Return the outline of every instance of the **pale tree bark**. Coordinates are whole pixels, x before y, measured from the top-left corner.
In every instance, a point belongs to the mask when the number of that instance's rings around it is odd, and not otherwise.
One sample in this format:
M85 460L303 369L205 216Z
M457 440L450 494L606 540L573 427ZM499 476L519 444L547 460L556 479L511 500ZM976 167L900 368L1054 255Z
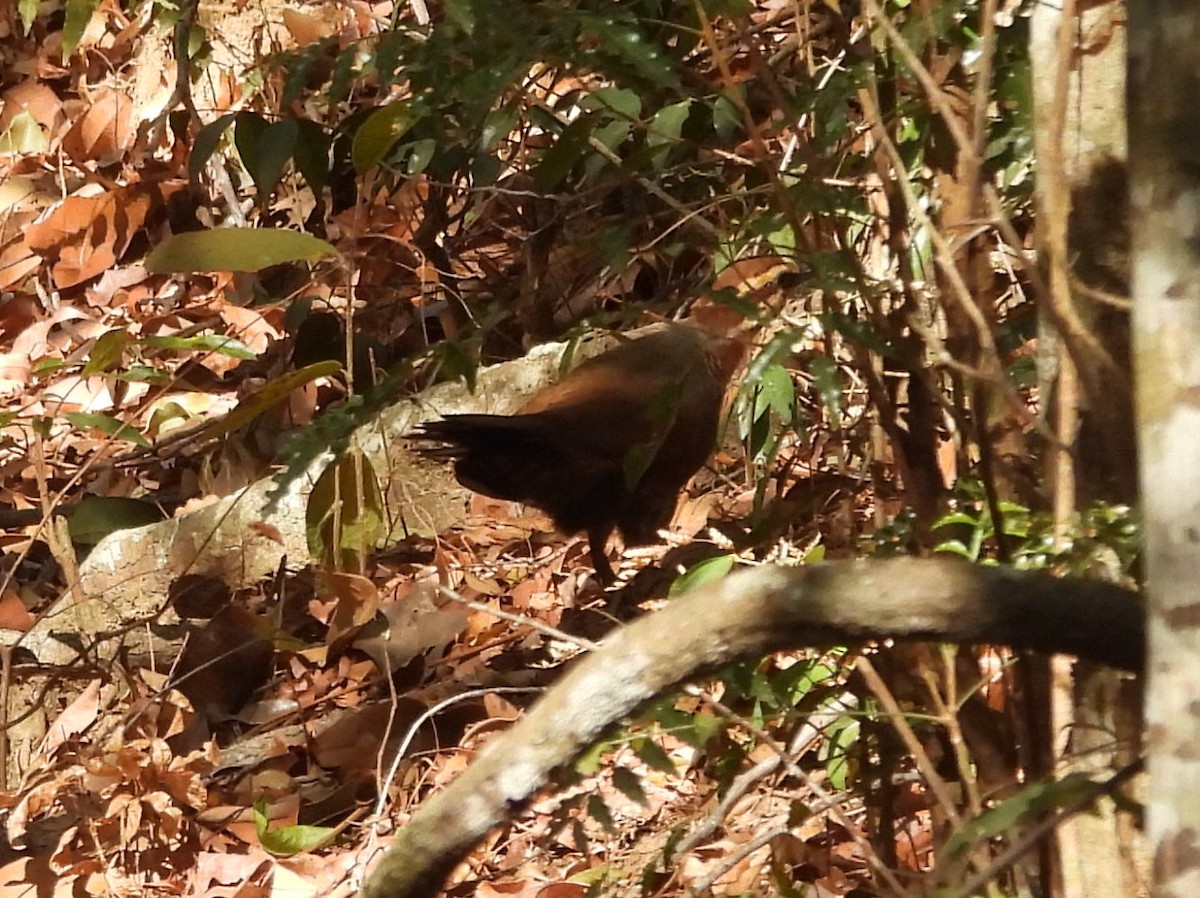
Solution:
M1200 4L1175 0L1136 0L1129 5L1129 101L1133 253L1134 359L1137 376L1137 414L1146 550L1149 656L1146 715L1149 760L1148 833L1154 857L1155 896L1187 898L1200 894L1200 636L1200 606L1195 595L1200 576Z
M1128 350L1128 314L1119 304L1128 293L1128 222L1126 197L1125 34L1124 9L1120 3L1036 4L1032 11L1030 52L1034 91L1039 251L1046 289L1039 297L1041 396L1061 446L1047 453L1047 475L1058 533L1068 535L1078 530L1078 510L1097 501L1128 502L1136 497L1136 465ZM1031 773L1035 778L1075 771L1099 777L1130 762L1138 747L1137 685L1105 669L1064 659L1033 658L1024 666L1034 691L1049 689L1049 739L1034 739ZM1054 831L1056 856L1045 857L1045 894L1067 898L1146 895L1148 885L1141 842L1128 815L1105 803L1092 814L1074 816Z

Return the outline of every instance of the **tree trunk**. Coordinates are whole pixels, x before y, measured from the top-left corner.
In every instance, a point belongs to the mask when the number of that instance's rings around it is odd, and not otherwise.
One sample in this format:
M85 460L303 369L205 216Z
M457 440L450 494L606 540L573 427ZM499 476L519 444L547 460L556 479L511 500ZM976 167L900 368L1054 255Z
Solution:
M1149 755L1148 835L1154 856L1155 895L1185 898L1200 894L1200 856L1194 848L1200 837L1200 692L1200 617L1194 616L1200 569L1200 410L1193 405L1200 394L1200 171L1197 161L1200 143L1200 66L1200 5L1141 0L1130 4L1129 103L1133 253L1134 357L1137 374L1137 413L1145 526L1149 653L1146 718Z

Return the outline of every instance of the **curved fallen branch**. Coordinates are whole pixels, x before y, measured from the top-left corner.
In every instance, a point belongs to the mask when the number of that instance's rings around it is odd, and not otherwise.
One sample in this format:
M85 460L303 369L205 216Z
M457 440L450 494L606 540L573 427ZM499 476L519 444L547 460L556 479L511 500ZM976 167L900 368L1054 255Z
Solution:
M402 829L365 884L363 898L423 898L436 893L454 866L492 829L507 820L548 782L553 769L571 762L613 724L682 681L734 661L782 649L888 638L1001 644L1047 652L1072 654L1135 672L1144 664L1144 610L1135 593L1107 583L1056 578L1047 574L980 567L949 559L897 559L833 563L797 569L762 568L742 573L688 595L614 633L597 652L579 662L515 727L489 745L475 763L446 790L425 803Z

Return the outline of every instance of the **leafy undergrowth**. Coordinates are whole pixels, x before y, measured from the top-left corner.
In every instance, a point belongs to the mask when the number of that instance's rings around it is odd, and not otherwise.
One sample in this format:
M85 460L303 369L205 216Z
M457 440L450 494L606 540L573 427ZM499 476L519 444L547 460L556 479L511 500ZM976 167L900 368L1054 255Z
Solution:
M631 603L653 587L664 546L621 561L622 588L606 595L589 576L586 545L547 533L544 520L492 502L465 526L433 544L413 545L374 559L369 574L396 639L385 639L373 626L345 625L312 576L295 576L240 597L211 620L192 646L212 640L225 651L198 663L186 655L171 674L130 670L129 690L116 695L99 679L87 684L51 725L25 779L6 794L8 858L0 873L5 895L34 883L46 894L136 895L348 894L385 839L371 834L376 797L383 793L384 834L403 821L422 796L444 785L555 676L562 664L615 623L614 616L642 612ZM863 854L870 831L863 802L845 791L860 765L858 721L844 701L845 656L782 656L732 672L695 694L665 700L581 760L555 793L536 802L510 827L492 835L455 875L451 894L507 895L676 894L708 884L720 894L800 894L804 882L829 895L852 895L868 874ZM927 801L915 786L904 800L905 856L900 866L919 871L930 847ZM270 641L269 664L235 651L252 632ZM229 715L219 710L222 696L256 685L252 699ZM730 514L748 499L726 488L719 504ZM703 521L692 498L681 507L676 523ZM701 825L705 828L682 853L679 843ZM388 770L400 744L407 746L396 770ZM456 696L430 720L424 712ZM384 666L393 671L390 688L380 674ZM718 494L705 490L706 509Z
M681 567L691 583L739 565L901 552L920 542L903 509L942 510L955 482L972 474L978 433L1006 433L1001 476L1026 506L1038 507L1036 450L1029 447L1035 312L1020 265L1031 225L1023 17L981 29L978 4L943 3L934 17L832 4L508 4L479 0L427 5L377 2L201 4L194 30L175 34L175 4L0 3L0 381L0 624L9 647L72 588L80 559L109 532L190 513L285 467L289 433L327 451L323 413L382 384L406 396L547 340L679 314L702 295L755 321L757 348L732 400L727 442L677 511L668 546L625 552L620 590L604 594L591 579L587 548L511 505L475 498L460 528L325 572L282 559L278 575L229 594L223 583L187 582L168 652L94 667L86 653L56 671L3 651L6 729L0 895L349 895L396 825L458 773L588 642L666 600ZM863 647L775 657L732 669L632 720L453 874L456 895L862 895L883 879L897 893L929 868L951 822L1008 792L1022 771L1007 655ZM337 257L234 274L193 259L187 278L147 270L166 237L232 224L322 237ZM1004 195L996 210L977 210L943 137L948 113L988 152L978 176ZM944 544L976 561L1003 556L981 502L972 500ZM971 233L972 262L933 257L937 226L912 210L948 210L947 233ZM964 344L962 311L983 305L987 354ZM925 110L924 81L983 104ZM950 269L979 279L945 300L932 285ZM980 371L994 397L963 391L962 371ZM966 739L988 748L997 763L977 769ZM1014 561L1051 564L1036 539ZM898 23L922 51L898 54ZM1099 533L1128 523L1117 515L1087 525ZM275 540L274 522L261 520L254 536Z

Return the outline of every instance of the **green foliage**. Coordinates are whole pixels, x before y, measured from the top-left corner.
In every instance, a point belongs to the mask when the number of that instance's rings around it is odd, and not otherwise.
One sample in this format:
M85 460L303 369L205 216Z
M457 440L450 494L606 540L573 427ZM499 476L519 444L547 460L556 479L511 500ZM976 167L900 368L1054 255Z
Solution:
M302 852L313 850L331 839L337 832L335 828L304 825L281 826L274 829L269 828L270 819L266 797L257 799L254 806L255 830L260 843L267 852L278 857L289 857Z
M35 118L28 111L22 111L13 116L4 130L0 132L0 153L20 155L35 155L45 152L49 144L48 139Z
M1135 580L1141 551L1141 532L1139 519L1128 506L1098 503L1082 511L1072 527L1061 533L1056 533L1050 515L1034 512L1016 503L1001 501L1000 506L1005 532L1012 540L1012 565L1021 569L1053 569L1076 576L1092 574L1102 569L1110 576ZM942 517L936 524L936 529L954 534L937 545L935 550L961 556L976 563L995 564L994 549L995 527L980 484L964 478L959 485L961 498L957 502L959 509Z
M149 440L135 428L111 416L97 413L68 412L64 415L72 425L82 431L93 429L113 438L127 441L144 448L148 448L152 445Z
M331 110L339 109L354 89L368 86L387 102L353 110L334 125L332 172L351 170L361 174L376 166L406 178L423 172L447 184L468 177L479 187L491 183L503 165L512 165L509 137L535 129L556 138L524 161L541 191L557 190L570 178L577 186L617 173L609 154L620 156L622 171L668 172L672 164L692 156L695 140L730 140L739 122L720 93L698 96L683 87L680 65L698 41L692 5L660 2L622 4L586 3L564 7L546 3L513 5L494 0L460 0L445 6L445 18L426 32L400 28L339 51L329 64L332 42L322 41L276 57L273 64L286 76L282 107L290 108L310 91ZM295 156L293 129L285 120L269 125L249 113L239 113L235 143L261 194L276 183L284 161ZM527 89L531 72L576 73L578 86L551 108L531 99ZM197 143L197 159L206 159L215 145L214 132L224 132L233 116L211 124Z
M946 843L945 850L951 855L960 855L976 846L998 837L1007 837L1024 825L1035 821L1047 813L1073 806L1094 790L1096 784L1083 773L1071 773L1059 780L1046 780L1029 784L1012 797L990 808L955 832Z
M965 539L954 537L944 540L935 547L935 551L958 555L975 563L992 564L997 563L985 550L996 535L995 526L990 508L982 496L982 487L978 482L963 478L958 484L960 492L969 498L958 503L961 508L940 518L935 524L935 529L948 529L957 527L966 530L968 535ZM1026 540L1030 535L1031 516L1028 509L1016 503L1001 501L999 506L1006 535L1021 540Z
M669 597L674 598L692 590L699 588L722 579L731 572L737 560L737 556L732 554L723 554L702 561L694 565L686 572L672 582L669 592Z
M789 328L774 335L770 341L750 362L731 414L739 439L745 441L751 458L764 471L772 465L777 455L782 439L789 429L798 425L798 408L794 387L788 372L781 363L803 331Z
M824 732L824 738L818 751L818 757L823 763L832 788L840 790L847 788L855 771L852 749L857 744L862 732L862 723L857 719L842 714Z
M93 14L99 5L99 0L66 0L65 7L65 19L62 32L62 58L66 59L74 53Z
M325 569L361 574L367 557L377 546L384 533L385 513L377 476L368 458L360 452L350 451L341 455L327 466L318 479L309 497L306 509L306 529L311 556Z
M200 334L192 336L161 336L153 335L144 337L137 341L140 346L150 349L161 349L177 351L223 354L236 359L246 360L256 358L256 353L239 340L222 334Z
M228 227L173 235L164 240L147 256L145 264L148 271L163 273L187 273L207 271L257 271L270 266L294 261L314 261L337 252L330 244L310 235L282 229L269 229Z

